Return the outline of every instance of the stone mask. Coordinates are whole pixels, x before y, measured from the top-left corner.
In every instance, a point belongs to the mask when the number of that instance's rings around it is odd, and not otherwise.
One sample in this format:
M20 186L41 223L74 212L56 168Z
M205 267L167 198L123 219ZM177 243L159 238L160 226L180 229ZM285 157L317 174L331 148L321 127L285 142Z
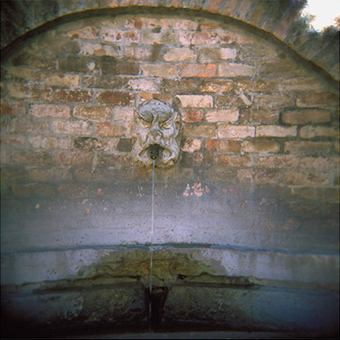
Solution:
M181 123L181 119L179 113L174 110L171 106L161 101L152 99L139 107L135 114L134 121L135 126L134 131L134 138L135 140L133 149L134 156L137 163L144 166L152 166L152 160L150 152L151 149L156 147L158 153L155 162L156 166L162 168L168 167L172 165L178 160L180 151L179 138Z

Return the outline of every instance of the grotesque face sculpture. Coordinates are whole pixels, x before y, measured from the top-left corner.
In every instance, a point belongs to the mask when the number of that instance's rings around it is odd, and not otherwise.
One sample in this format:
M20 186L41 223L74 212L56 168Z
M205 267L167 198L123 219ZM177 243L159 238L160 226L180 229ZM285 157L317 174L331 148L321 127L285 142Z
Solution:
M133 152L137 163L146 166L151 166L153 158L157 167L164 168L172 165L178 160L180 148L178 139L181 125L180 116L170 105L158 100L150 100L139 107L139 108L135 114L135 125L134 134L135 142L133 148Z

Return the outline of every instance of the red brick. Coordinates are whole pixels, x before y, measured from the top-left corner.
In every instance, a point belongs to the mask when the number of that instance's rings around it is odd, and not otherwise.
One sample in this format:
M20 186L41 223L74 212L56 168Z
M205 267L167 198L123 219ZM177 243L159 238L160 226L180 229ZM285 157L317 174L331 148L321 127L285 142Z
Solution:
M96 134L106 137L117 137L126 136L128 133L128 129L126 125L127 124L113 124L106 122L108 123L100 123L96 124Z
M199 25L199 31L203 31L207 30L218 29L220 27L218 23L210 21L211 20L205 20L204 22Z
M286 185L297 186L320 186L329 185L330 183L330 177L328 172L296 172L290 171L285 173L282 183Z
M294 105L294 100L293 96L285 95L263 94L261 95L256 95L255 98L255 107L259 108L259 107L267 109L280 108L285 107L289 107Z
M73 147L80 150L85 151L96 151L101 150L105 152L112 152L112 151L117 149L117 146L119 142L119 138L101 138L99 139L95 137L76 137L73 141Z
M300 141L290 141L284 143L284 153L300 154L323 153L327 153L330 151L331 147L331 143L329 142L320 142Z
M291 77L293 78L284 79L280 79L278 86L281 91L312 91L319 90L320 88L320 83L318 79L314 77Z
M189 154L185 154L184 160L185 158L185 164L189 166L198 167L207 167L211 166L213 162L213 158L211 154L207 153L202 153L194 152L196 153Z
M23 65L28 66L33 68L47 70L45 69L51 70L56 69L56 59L57 58L44 55L41 55L25 51L21 53L12 58L12 64L15 66Z
M279 168L294 168L298 166L299 164L300 158L295 156L283 155L268 155L264 157L259 157L257 161L257 165L258 167Z
M238 119L239 113L238 109L218 109L220 110L208 111L207 110L206 116L206 120L209 122L223 122L227 123L236 122Z
M218 79L206 79L200 88L201 92L229 92L233 91L236 85L231 81L224 80Z
M181 149L185 152L192 153L201 149L202 144L202 140L198 139L190 138L186 138Z
M220 58L223 60L232 60L236 59L237 53L237 49L233 48L221 48L219 52Z
M9 83L5 86L7 86L8 92L8 96L12 98L21 99L36 99L50 101L53 99L53 92L52 88L48 87L41 87L36 85L32 85L17 83Z
M339 158L337 157L326 157L328 158L322 157L305 157L300 159L300 163L299 166L303 168L324 169L338 169L340 164L339 163Z
M173 96L169 93L155 93L143 92L139 92L138 95L142 101L154 99L163 101L167 103L171 103L173 98Z
M64 118L69 118L70 116L70 108L69 106L61 105L51 105L53 104L45 105L40 105L36 104L38 105L32 105L29 112L32 116L37 117L43 117Z
M298 135L302 138L306 138L325 137L338 137L339 135L339 128L335 127L315 126L317 127L311 126L306 126L302 127Z
M273 141L264 139L260 138L262 139L256 139L253 141L247 141L242 143L242 150L243 152L252 153L278 153L280 150L280 144L277 143Z
M204 138L215 137L215 130L216 130L215 126L209 125L198 125L200 126L192 125L184 125L183 128L183 136L188 137L199 137Z
M317 123L323 123L330 122L331 120L331 115L329 111L321 110L295 110L293 111L287 111L283 113L282 114L282 119L283 123L290 124L296 124Z
M96 56L100 57L104 56L111 57L119 58L121 54L121 50L118 46L114 45L103 44L84 42L81 45L80 55L91 56Z
M241 149L240 142L232 140L223 140L215 139L211 139L206 141L206 147L208 151L227 152L239 153Z
M272 124L278 123L279 119L279 111L277 110L263 110L249 109L247 110L243 110L240 121L243 124L250 123L259 125L259 124L263 125Z
M71 145L71 140L69 137L65 137L61 138L52 136L44 136L38 135L36 136L28 136L28 143L34 148L41 149L39 148L46 149L69 149Z
M145 65L141 65L141 67L143 75L147 76L156 77L161 77L176 76L177 74L177 69L176 65L162 64L143 64Z
M79 84L79 76L77 75L68 74L60 73L40 73L39 80L39 81L45 85L50 86L78 86Z
M181 18L181 20L178 20L178 18L172 17L168 17L160 19L161 26L163 30L171 29L174 30L195 31L198 27L198 23L193 20Z
M71 145L71 138L69 137L58 137L50 136L44 137L46 136L37 135L39 136L28 136L28 142L33 148L40 149L40 148L45 149L70 149Z
M196 56L194 52L194 51L189 48L172 48L163 56L164 60L169 62L184 61L194 61L196 60Z
M125 48L124 53L125 53L124 57L129 59L141 61L150 61L152 57L153 52L152 54L151 46L125 46Z
M139 73L139 63L133 62L126 62L128 61L122 62L118 62L115 60L111 61L103 61L101 66L103 74L108 75L138 75Z
M183 122L198 122L202 121L203 117L203 111L201 110L183 110L182 113L182 118Z
M218 125L217 136L220 138L242 139L244 138L251 137L255 137L255 127L248 126L244 126L224 125L220 125L219 127Z
M113 109L112 107L113 116L113 120L116 121L120 121L131 122L133 118L134 112L134 108L132 107L114 107Z
M115 43L119 42L134 43L138 43L140 39L140 36L139 31L135 30L130 30L126 31L118 30L115 28L105 28L105 26L102 30L101 38L105 41L110 42L115 42Z
M328 92L330 93L313 93L313 95L309 95L311 93L298 95L296 99L296 103L298 107L333 107L338 105L339 101L339 97L335 94Z
M91 135L93 132L93 128L91 122L81 121L57 120L56 120L52 122L52 129L55 133L59 134L80 135L85 135L83 136Z
M223 30L218 32L220 41L223 45L224 43L226 44L249 45L254 44L254 39L246 36L247 35L242 35L238 33L234 32L228 31Z
M41 121L40 120L36 121L31 119L23 118L25 117L21 117L19 118L15 118L10 120L8 124L7 129L8 132L17 133L24 133L22 134L31 133L37 133L48 134L50 131L49 122L45 120Z
M278 91L278 87L279 85L277 81L275 80L263 79L259 78L261 79L254 80L244 79L238 80L237 84L237 88L241 91L248 92L269 92Z
M158 18L146 17L135 16L127 18L123 18L118 22L121 27L123 27L131 29L135 28L139 30L142 29L152 29L159 28L159 20ZM129 5L131 4L131 0L124 4Z
M217 166L234 167L247 167L252 165L251 157L247 156L223 154L218 154L220 155L216 155L216 164Z
M74 117L82 119L97 120L107 120L111 117L110 113L111 109L108 107L97 107L89 106L91 107L81 106L77 106L74 108L73 115Z
M37 70L24 67L8 67L4 68L5 79L12 80L17 80L17 78L26 80L27 81L35 81L39 80L39 74L40 74Z
M131 78L127 80L126 88L129 89L137 91L149 91L154 92L159 91L160 85L160 79L156 78L149 79L141 78Z
M218 74L220 77L232 77L230 78L239 77L251 77L253 76L255 72L255 68L253 66L249 65L233 63L228 63L230 64L221 64L219 65Z
M92 100L93 93L91 90L75 89L57 89L55 93L55 98L57 101L68 102L91 102Z
M209 64L205 65L199 64L185 64L179 66L179 75L182 77L214 77L216 74L216 65L214 64Z
M193 33L189 32L185 32L181 31L179 35L179 43L182 45L208 45L215 44L219 42L219 38L216 32L195 32Z
M98 60L94 58L90 57L82 56L76 55L78 56L74 56L66 55L68 56L59 58L59 70L63 72L92 73L95 71L99 71L100 67L100 64Z
M177 45L178 41L178 36L176 32L167 31L163 31L158 33L154 32L143 31L141 36L141 40L143 44L147 44L151 45L158 44L164 44Z
M215 106L219 108L225 107L227 108L231 108L235 107L244 109L249 107L248 102L246 105L244 102L240 97L240 96L233 92L225 95L218 95L218 93L215 97Z
M257 170L245 169L240 169L242 170L238 170L237 174L238 180L242 183L246 183L263 184L274 185L278 184L279 181L281 177L281 173L280 170L276 169L261 169Z
M180 99L182 107L184 108L193 107L191 108L200 107L200 108L207 107L212 107L213 105L213 100L212 96L208 95L178 95L177 98Z
M196 49L197 55L197 61L202 64L209 63L218 63L220 62L222 58L221 53L222 55L222 52L220 48L215 47L215 45L211 45L214 47L208 46L210 47L201 47Z
M268 126L260 126L256 127L256 137L281 137L279 138L285 137L289 137L296 136L297 134L297 128L295 127L287 127L272 125L271 126L267 125Z
M296 63L294 64L290 62L282 61L274 61L276 62L261 63L260 72L261 76L263 77L270 76L268 77L280 78L285 79L290 78L290 80L302 75L302 71L300 67L298 67Z
M167 93L172 93L175 95L188 93L186 94L202 93L199 89L200 82L205 78L200 78L178 79L169 79L165 78L163 79L162 80L161 91Z
M82 78L82 85L86 87L102 88L117 89L121 89L125 84L123 77L116 76L104 74L104 75L95 74L93 75L84 75Z
M25 116L26 114L26 105L23 103L5 102L1 102L1 113L2 115L15 116Z
M133 94L124 92L111 91L107 90L108 91L101 91L96 94L96 96L98 103L103 104L108 104L119 105L123 106L131 104L134 98Z
M86 39L92 40L97 39L99 34L99 30L97 27L93 26L88 26L84 27L65 33L66 36L76 39Z

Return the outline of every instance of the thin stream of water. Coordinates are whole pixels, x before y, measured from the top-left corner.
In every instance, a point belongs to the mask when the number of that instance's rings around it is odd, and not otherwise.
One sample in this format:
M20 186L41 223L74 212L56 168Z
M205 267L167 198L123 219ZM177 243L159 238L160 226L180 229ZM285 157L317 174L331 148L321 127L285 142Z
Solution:
M152 286L152 280L153 260L153 251L152 244L153 246L154 226L154 198L155 192L154 187L155 187L154 183L155 171L155 159L153 159L152 162L152 181L151 202L151 230L150 251L150 255L149 276L149 312L149 332L151 332L151 318L152 308L151 304Z

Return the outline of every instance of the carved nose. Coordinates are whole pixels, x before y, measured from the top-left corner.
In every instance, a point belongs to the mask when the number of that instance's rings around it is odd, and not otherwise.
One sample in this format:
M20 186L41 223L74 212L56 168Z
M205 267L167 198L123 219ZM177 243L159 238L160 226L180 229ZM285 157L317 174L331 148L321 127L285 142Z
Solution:
M157 138L155 137L160 137L161 135L161 131L159 129L153 128L150 132L151 136Z

